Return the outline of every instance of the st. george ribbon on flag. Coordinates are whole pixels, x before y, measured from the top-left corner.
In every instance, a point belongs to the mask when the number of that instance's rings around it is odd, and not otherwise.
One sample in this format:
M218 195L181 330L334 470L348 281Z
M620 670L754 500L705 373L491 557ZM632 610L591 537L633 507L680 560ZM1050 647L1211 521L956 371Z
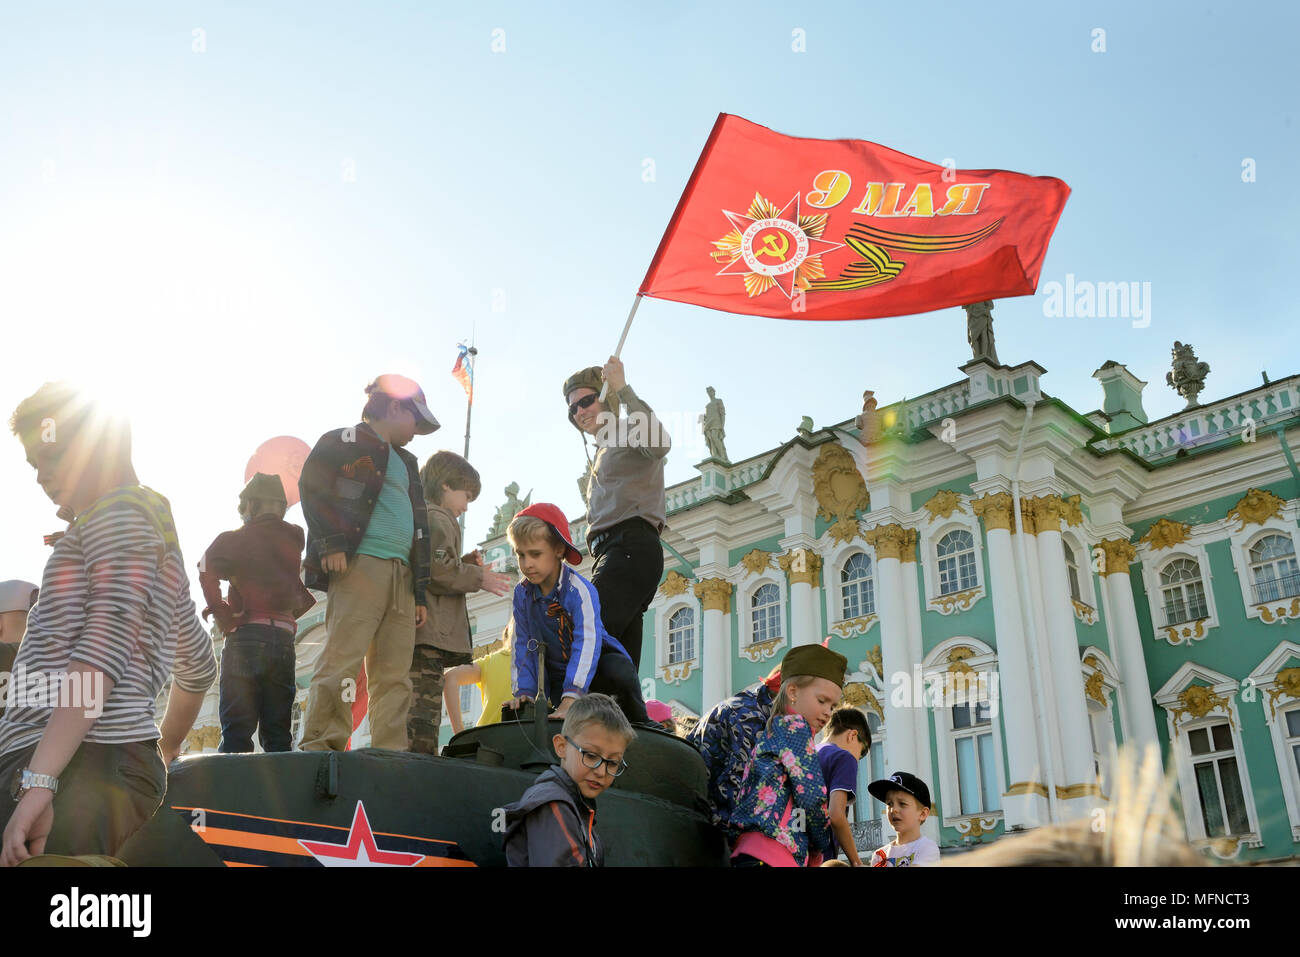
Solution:
M644 278L618 346L620 351L641 296L673 300L738 314L800 320L849 320L913 314L1035 292L1048 244L1071 190L1062 180L999 170L963 170L937 165L861 139L823 140L786 136L742 118L720 113Z

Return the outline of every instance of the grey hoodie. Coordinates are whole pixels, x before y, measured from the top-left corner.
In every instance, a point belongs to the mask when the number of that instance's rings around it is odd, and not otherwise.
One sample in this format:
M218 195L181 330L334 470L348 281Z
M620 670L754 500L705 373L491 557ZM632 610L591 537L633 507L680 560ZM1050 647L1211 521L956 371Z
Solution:
M519 801L505 807L507 827L504 843L508 866L515 867L587 866L596 867L603 866L603 848L594 830L595 804L582 796L577 785L559 765L553 765L541 774Z

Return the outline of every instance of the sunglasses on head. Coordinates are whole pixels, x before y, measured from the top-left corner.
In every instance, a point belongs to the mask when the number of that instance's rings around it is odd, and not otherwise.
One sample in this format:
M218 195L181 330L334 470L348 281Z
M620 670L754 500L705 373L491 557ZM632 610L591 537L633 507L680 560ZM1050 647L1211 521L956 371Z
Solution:
M571 417L575 416L579 409L585 409L589 407L597 400L598 396L596 393L591 393L568 405L568 412Z

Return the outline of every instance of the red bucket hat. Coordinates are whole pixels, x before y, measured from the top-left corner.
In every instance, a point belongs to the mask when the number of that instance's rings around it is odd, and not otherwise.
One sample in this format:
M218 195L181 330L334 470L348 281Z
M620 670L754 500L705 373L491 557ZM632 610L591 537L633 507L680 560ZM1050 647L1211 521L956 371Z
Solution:
M562 540L566 546L566 560L575 566L581 564L582 556L580 551L573 543L568 522L563 512L555 505L548 503L536 503L519 512L515 517L528 516L540 519L548 524Z

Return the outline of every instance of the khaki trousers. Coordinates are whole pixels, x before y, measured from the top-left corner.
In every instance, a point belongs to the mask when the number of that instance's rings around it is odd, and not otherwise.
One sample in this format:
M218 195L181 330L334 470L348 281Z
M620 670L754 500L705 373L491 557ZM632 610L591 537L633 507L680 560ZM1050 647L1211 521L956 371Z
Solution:
M395 750L407 750L407 718L412 696L410 673L415 637L415 602L410 569L404 562L356 554L345 572L331 574L326 609L326 641L310 685L301 750L344 750L352 731L351 706L362 659L366 662L371 747Z

